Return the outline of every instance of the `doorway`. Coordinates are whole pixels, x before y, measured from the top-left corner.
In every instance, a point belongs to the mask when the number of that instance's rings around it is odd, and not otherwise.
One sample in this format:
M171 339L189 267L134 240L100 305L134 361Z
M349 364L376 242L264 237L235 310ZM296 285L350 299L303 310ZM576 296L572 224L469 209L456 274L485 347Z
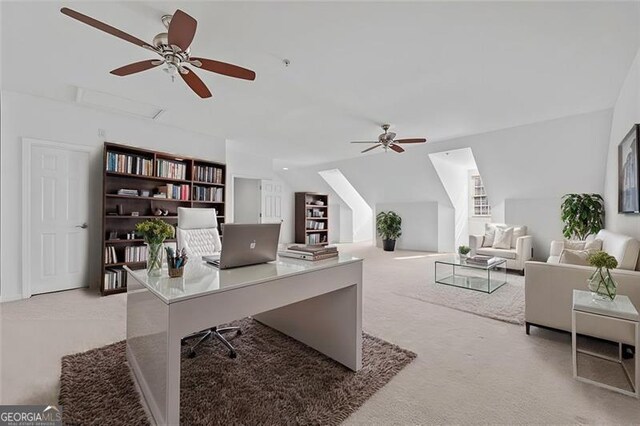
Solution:
M233 215L233 223L239 223L256 224L261 222L261 179L234 177L234 189L233 200L234 204Z
M23 211L24 215L22 268L23 272L23 296L84 287L89 286L89 240L90 196L89 191L90 169L90 148L59 143L24 139L23 144Z

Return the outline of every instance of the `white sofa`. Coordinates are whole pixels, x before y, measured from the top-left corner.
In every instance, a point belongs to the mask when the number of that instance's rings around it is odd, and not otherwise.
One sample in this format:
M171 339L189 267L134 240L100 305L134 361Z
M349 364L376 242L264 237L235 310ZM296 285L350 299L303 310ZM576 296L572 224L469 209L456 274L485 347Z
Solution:
M527 335L531 325L567 331L571 331L571 310L573 289L587 290L587 281L594 270L592 266L586 266L558 263L565 241L554 241L551 245L551 255L547 262L526 261L525 296L525 318ZM602 230L594 238L602 241L602 250L615 257L618 261L619 267L611 272L618 285L616 293L628 296L637 308L640 309L640 242L632 237ZM603 323L596 324L582 321L583 326L579 332L602 338L611 338L611 329L606 333L599 331ZM635 343L621 335L620 341L629 344Z
M522 228L524 235L513 239L510 249L504 249L489 247L483 247L484 239L484 235L469 235L469 246L471 249L470 255L474 256L476 254L500 257L506 259L506 265L507 269L516 270L524 274L525 262L533 258L533 243L532 236L527 235L527 226L496 224L491 224L495 226Z

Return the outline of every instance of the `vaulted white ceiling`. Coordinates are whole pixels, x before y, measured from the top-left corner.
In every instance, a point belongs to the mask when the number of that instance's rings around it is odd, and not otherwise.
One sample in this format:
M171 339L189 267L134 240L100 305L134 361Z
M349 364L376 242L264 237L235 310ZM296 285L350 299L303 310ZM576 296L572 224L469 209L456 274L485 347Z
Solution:
M640 44L640 4L636 2L439 2L429 3L365 2L345 3L339 2L253 3L231 2L20 2L2 2L2 88L68 101L74 100L75 87L97 90L166 108L159 122L231 139L242 149L294 163L314 163L356 156L365 145L349 145L349 140L376 139L380 123L389 122L400 137L425 137L434 141L611 107ZM198 73L214 94L213 99L201 100L179 80L174 83L158 68L124 78L109 75L110 70L129 63L154 58L150 52L70 19L58 11L64 5L101 20L149 42L163 28L159 17L180 8L198 19L198 31L192 49L194 55L235 63L258 72L254 83L203 72ZM282 64L284 57L292 62L288 68Z

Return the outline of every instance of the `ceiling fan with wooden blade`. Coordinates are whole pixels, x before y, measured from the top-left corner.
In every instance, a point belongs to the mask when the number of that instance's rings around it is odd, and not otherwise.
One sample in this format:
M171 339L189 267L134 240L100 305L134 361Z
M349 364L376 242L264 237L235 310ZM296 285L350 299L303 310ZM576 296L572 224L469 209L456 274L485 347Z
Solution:
M398 153L401 153L405 151L399 144L405 144L426 143L426 138L395 139L396 133L388 131L390 127L389 123L382 126L384 133L380 134L377 142L373 141L354 141L350 143L358 143L377 144L360 152L365 153L381 146L387 151L390 149Z
M235 65L209 59L197 57L191 57L190 46L195 36L198 22L191 16L179 9L172 15L163 15L162 22L168 31L157 34L151 43L147 43L114 27L71 9L64 7L60 12L83 23L119 38L154 52L161 56L160 60L148 60L134 63L112 70L111 74L119 76L126 76L147 70L162 65L167 65L164 69L174 81L176 75L180 75L187 85L201 98L208 98L212 96L211 92L200 78L187 65L223 75L246 80L255 80L256 76L255 72Z

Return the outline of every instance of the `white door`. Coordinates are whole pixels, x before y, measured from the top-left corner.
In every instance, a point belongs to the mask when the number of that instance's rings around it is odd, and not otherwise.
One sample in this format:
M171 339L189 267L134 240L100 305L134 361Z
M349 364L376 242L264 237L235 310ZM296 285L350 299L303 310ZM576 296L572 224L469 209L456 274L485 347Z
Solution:
M262 180L261 185L261 223L278 223L282 222L282 196L283 190L282 183L280 182L269 180Z
M24 218L30 221L30 256L25 261L30 272L32 294L43 293L88 286L89 241L88 234L89 202L89 153L50 145L32 144L30 156L30 183L29 194L24 194L30 197L30 218Z

